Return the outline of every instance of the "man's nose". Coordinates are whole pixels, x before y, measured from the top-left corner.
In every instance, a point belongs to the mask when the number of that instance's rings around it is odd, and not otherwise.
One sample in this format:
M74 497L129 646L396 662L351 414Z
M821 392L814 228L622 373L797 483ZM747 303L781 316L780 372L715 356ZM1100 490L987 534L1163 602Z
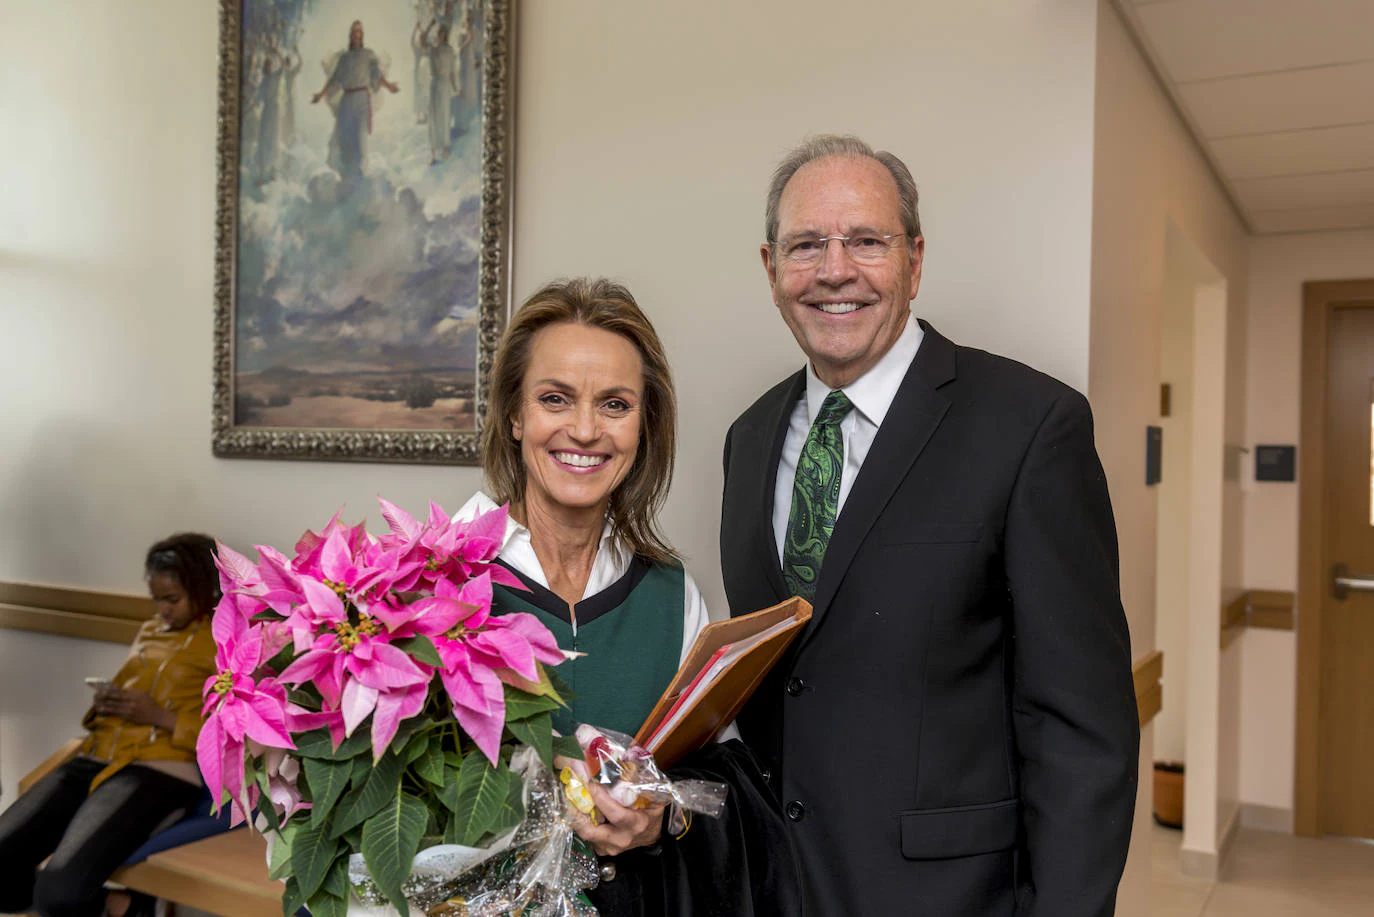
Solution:
M818 267L818 278L829 284L837 284L845 282L853 278L858 271L842 240L837 238L833 238L826 241L820 265Z

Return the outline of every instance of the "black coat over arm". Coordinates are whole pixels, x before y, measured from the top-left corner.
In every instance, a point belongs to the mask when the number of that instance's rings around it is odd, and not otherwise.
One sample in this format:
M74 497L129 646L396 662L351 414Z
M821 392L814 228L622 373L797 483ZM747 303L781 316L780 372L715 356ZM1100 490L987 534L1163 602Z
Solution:
M1129 842L1136 784L1139 733L1127 628L1119 594L1116 533L1103 473L1093 442L1091 411L1080 393L1018 363L951 343L923 322L925 336L838 518L819 579L812 622L738 719L743 737L759 754L788 818L803 877L808 917L847 915L1110 917ZM801 372L765 394L734 423L727 437L721 543L724 582L733 615L750 612L786 599L771 520L776 470L790 413L805 388Z

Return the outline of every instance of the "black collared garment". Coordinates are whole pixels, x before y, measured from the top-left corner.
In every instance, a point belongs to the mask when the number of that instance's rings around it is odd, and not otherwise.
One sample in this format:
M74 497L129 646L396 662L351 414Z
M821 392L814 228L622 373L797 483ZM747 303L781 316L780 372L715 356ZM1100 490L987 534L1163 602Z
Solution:
M1015 361L953 344L922 321L925 337L857 476L835 526L819 578L812 621L780 665L771 672L739 719L742 737L760 756L788 822L802 877L807 916L898 914L914 917L1110 917L1127 852L1135 797L1139 735L1127 626L1120 600L1116 533L1103 471L1094 446L1090 408L1080 393ZM790 415L805 386L801 371L766 393L736 420L726 437L721 545L724 580L732 615L748 613L786 599L772 524L775 476Z

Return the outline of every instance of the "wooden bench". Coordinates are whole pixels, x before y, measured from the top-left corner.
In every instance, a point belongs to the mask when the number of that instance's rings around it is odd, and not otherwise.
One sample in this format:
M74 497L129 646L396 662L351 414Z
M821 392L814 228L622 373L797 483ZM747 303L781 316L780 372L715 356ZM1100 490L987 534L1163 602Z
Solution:
M120 869L113 874L112 880L128 888L225 917L281 917L283 885L268 878L265 839L251 830L235 830L155 854L142 863Z
M224 917L281 917L282 884L268 878L265 838L251 830L234 830L154 854L143 862L117 870L110 880L127 888ZM19 781L19 790L21 794L48 773L72 757L80 746L80 740L71 740Z

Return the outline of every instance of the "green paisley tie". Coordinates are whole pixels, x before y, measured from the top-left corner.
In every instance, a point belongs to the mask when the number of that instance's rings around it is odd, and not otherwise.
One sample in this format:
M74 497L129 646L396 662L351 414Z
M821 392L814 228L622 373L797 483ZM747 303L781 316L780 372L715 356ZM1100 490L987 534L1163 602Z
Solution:
M844 455L840 423L853 407L842 391L834 390L827 395L802 447L797 463L790 513L785 536L782 561L784 583L791 593L812 601L828 543L836 521Z

